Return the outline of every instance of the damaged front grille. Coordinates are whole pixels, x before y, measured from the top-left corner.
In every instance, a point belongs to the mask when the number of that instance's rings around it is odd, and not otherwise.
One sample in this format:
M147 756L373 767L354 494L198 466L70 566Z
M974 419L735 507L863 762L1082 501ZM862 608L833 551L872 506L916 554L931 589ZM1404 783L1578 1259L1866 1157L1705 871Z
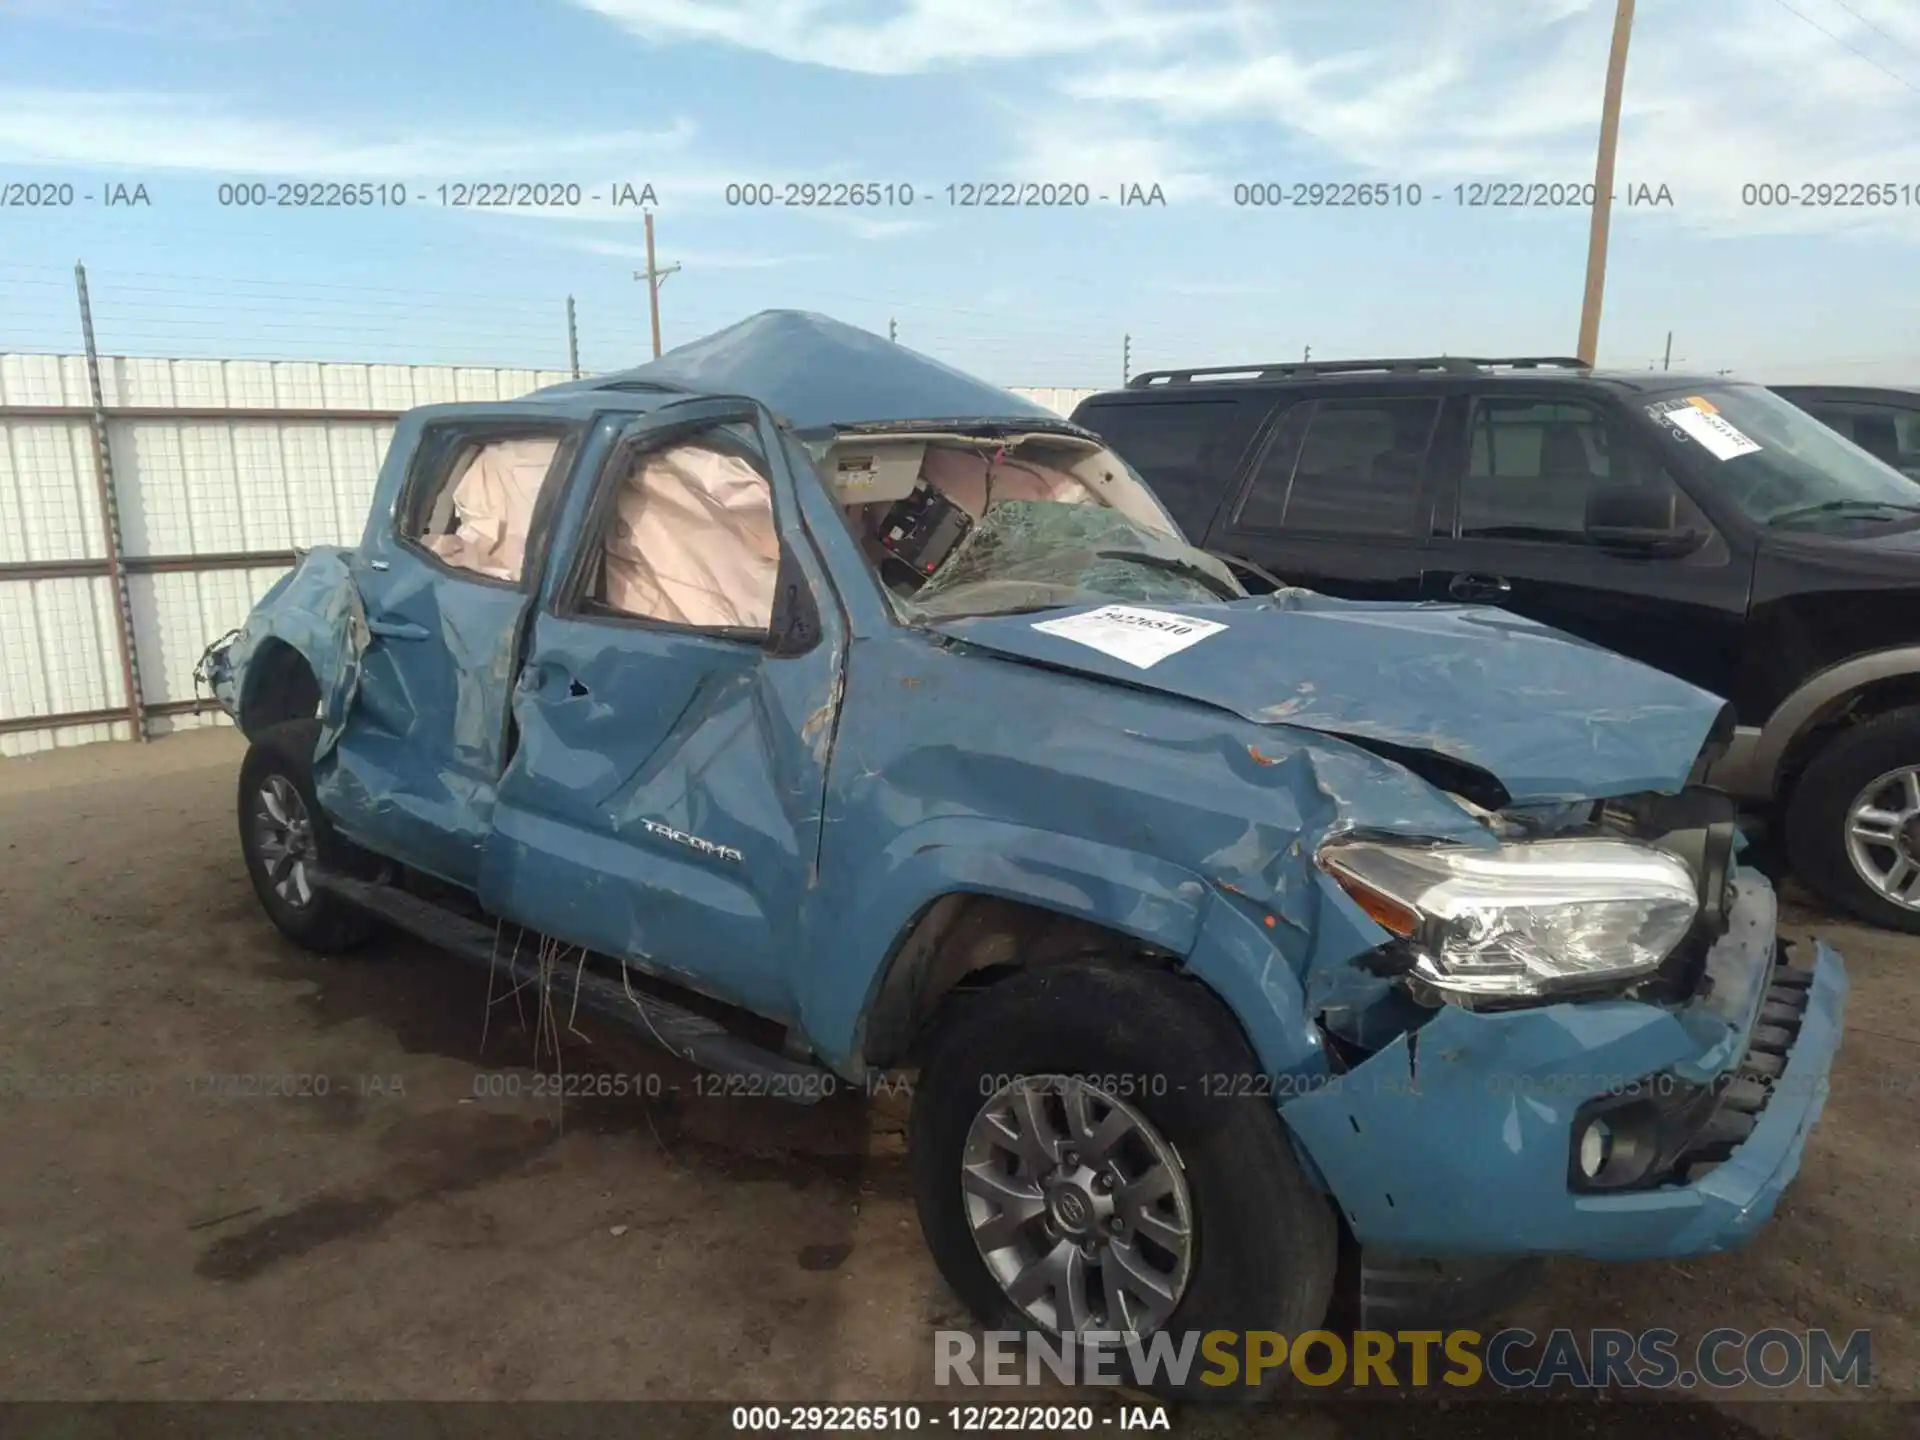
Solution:
M1751 1136L1776 1091L1802 1026L1814 973L1791 965L1785 944L1776 948L1759 1014L1740 1062L1706 1085L1688 1085L1662 1075L1628 1088L1628 1094L1600 1097L1583 1105L1573 1118L1569 1176L1570 1188L1585 1193L1651 1189L1662 1185L1694 1183L1725 1161ZM1594 1173L1582 1167L1580 1141L1597 1122L1606 1130L1608 1151L1605 1163Z
M1670 1169L1680 1181L1690 1184L1724 1161L1751 1135L1783 1075L1790 1050L1797 1039L1809 1001L1813 972L1792 967L1781 947L1770 976L1768 989L1747 1049L1738 1067L1707 1088L1718 1098L1703 1127L1675 1157Z

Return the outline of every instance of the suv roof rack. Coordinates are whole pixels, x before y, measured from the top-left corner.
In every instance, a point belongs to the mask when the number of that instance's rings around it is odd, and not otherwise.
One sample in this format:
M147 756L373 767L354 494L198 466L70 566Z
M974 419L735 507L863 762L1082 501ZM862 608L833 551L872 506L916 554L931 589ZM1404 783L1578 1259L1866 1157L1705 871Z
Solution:
M1210 382L1252 382L1367 373L1406 374L1429 373L1480 373L1493 368L1526 369L1592 369L1588 363L1573 357L1555 356L1491 358L1452 356L1414 358L1287 362L1258 365L1219 366L1146 371L1127 380L1127 389L1189 384L1201 379Z

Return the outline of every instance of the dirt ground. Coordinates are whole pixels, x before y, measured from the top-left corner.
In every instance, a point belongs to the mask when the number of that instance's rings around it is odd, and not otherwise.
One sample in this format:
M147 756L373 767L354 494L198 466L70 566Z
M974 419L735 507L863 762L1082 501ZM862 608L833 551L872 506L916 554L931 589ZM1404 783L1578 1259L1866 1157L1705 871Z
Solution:
M282 942L258 910L236 852L232 795L242 742L224 729L0 762L0 1072L13 1079L0 1098L0 1399L827 1400L933 1399L931 1330L968 1324L924 1251L906 1181L901 1106L850 1096L813 1109L693 1094L692 1071L602 1033L568 1051L653 1097L556 1102L533 1094L532 1045L510 1002L489 1007L484 973L400 939L348 961L324 961ZM1853 982L1846 1041L1824 1120L1777 1218L1748 1252L1679 1264L1555 1264L1545 1287L1503 1318L1539 1331L1564 1326L1871 1329L1877 1397L1920 1397L1915 1190L1920 1189L1920 944L1793 908L1792 934L1821 933L1845 954ZM1669 1430L1725 1436L1913 1433L1893 1405L1840 1401L1732 1406L1669 1400L1658 1406L1554 1403L1580 1434ZM1294 1412L1283 1433L1322 1437L1410 1432L1407 1405L1422 1405L1417 1434L1482 1434L1482 1422L1428 1400ZM1177 1415L1176 1434L1279 1433L1277 1416ZM220 1076L288 1076L292 1096L236 1095Z

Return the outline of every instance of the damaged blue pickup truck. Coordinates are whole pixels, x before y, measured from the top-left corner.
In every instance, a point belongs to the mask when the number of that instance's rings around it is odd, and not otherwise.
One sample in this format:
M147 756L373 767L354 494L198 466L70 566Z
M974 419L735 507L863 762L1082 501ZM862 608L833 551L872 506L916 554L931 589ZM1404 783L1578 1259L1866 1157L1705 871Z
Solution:
M1731 803L1697 780L1729 735L1726 706L1690 685L1501 611L1460 605L1340 602L1295 589L1249 597L1221 562L1191 547L1124 459L1055 414L864 332L813 315L770 311L635 369L499 402L426 406L399 420L359 546L312 550L205 661L208 682L250 741L237 796L244 861L271 921L302 945L340 951L394 925L496 967L569 946L559 1004L590 1007L755 1094L805 1101L913 1070L912 1175L925 1236L946 1278L984 1323L1067 1331L1313 1329L1356 1273L1378 1320L1444 1311L1535 1256L1672 1257L1740 1246L1766 1221L1799 1166L1839 1042L1845 975L1824 943L1789 959L1768 882L1742 863Z

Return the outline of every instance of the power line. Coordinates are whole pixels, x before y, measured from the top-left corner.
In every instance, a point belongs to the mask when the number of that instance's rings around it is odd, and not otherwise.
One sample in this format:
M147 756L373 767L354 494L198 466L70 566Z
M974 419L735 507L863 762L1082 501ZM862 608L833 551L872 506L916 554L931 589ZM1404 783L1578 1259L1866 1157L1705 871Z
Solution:
M1898 39L1848 4L1843 0L1830 0L1836 5L1862 24L1879 35L1897 50L1910 59L1920 61L1920 56L1911 51Z
M1882 64L1864 51L1853 45L1834 32L1823 26L1784 0L1773 0L1778 5L1784 9L1887 76L1916 94L1920 94L1920 86Z

